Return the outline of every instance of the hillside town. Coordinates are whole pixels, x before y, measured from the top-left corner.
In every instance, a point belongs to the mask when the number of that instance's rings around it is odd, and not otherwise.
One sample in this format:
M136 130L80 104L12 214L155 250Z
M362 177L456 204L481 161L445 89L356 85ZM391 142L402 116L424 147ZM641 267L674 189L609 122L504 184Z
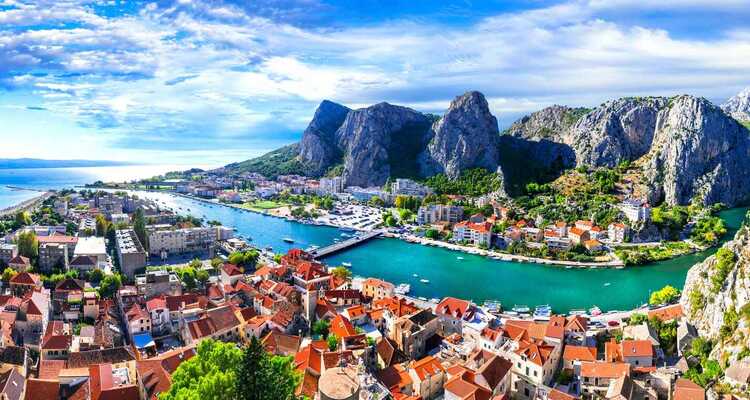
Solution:
M295 175L281 175L269 178L257 173L234 174L221 169L209 171L174 173L172 178L158 177L131 184L107 184L111 188L165 190L192 198L223 203L227 205L307 223L367 231L386 228L387 235L416 243L440 246L512 261L561 262L570 266L610 266L619 267L678 256L714 245L724 231L719 220L711 238L693 240L695 225L703 219L711 219L712 210L700 209L685 217L670 227L663 216L678 211L659 209L659 220L652 220L652 205L628 192L592 209L577 203L574 197L563 197L562 212L554 208L547 216L544 210L532 210L500 191L479 196L438 194L427 184L409 179L398 178L382 187L345 186L341 176L314 178ZM595 218L603 211L605 217Z
M216 341L247 345L258 339L270 355L288 357L299 379L295 394L310 399L360 399L364 400L503 399L705 399L705 389L684 377L695 362L695 341L700 339L673 295L655 307L624 313L575 313L565 316L546 310L503 310L500 306L447 297L430 302L402 295L392 283L375 278L354 278L347 269L329 267L304 250L294 249L281 256L272 256L234 237L232 228L210 225L166 211L155 202L116 192L64 192L46 199L40 208L17 213L0 249L3 270L0 358L0 397L11 400L74 399L154 400L169 389L180 364L196 356L202 341ZM438 207L420 211L418 218L452 222L454 232L472 231L488 223L472 216L464 223L460 208ZM539 240L570 237L564 231L573 231L579 241L600 240L594 224L579 220L573 227L557 226L537 231ZM725 371L725 382L743 391L748 387L747 370ZM514 225L519 234L532 235L533 227Z

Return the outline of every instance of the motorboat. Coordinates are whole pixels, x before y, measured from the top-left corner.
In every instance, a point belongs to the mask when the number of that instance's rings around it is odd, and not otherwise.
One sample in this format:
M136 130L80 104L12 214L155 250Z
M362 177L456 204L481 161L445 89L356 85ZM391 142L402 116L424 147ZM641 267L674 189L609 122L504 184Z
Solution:
M425 284L429 284L431 282L427 279L420 279L420 282Z
M512 311L513 311L519 314L526 314L530 313L531 309L526 305L514 305L512 309Z
M492 300L486 300L483 304L483 305L487 310L489 313L494 314L498 314L502 312L502 306L500 301Z
M341 262L342 266L349 268L353 267L351 266L353 265L349 262Z
M460 256L455 257L460 261L460 260L464 260L464 257Z
M282 240L287 243L294 243L294 240L292 238L286 237L287 238L283 238Z
M549 320L551 315L551 307L548 305L538 305L535 309L533 315L534 319L541 320Z
M601 309L597 306L595 306L590 309L589 310L589 314L592 316L598 316L602 314L602 313Z

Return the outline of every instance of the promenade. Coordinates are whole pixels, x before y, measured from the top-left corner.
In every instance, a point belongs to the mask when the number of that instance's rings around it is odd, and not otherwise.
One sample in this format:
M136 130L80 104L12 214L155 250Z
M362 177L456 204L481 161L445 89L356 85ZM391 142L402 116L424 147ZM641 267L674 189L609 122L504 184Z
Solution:
M53 195L53 192L42 192L39 196L29 199L17 204L5 208L0 210L0 217L4 217L10 215L14 215L21 211L27 211L35 208L47 199Z

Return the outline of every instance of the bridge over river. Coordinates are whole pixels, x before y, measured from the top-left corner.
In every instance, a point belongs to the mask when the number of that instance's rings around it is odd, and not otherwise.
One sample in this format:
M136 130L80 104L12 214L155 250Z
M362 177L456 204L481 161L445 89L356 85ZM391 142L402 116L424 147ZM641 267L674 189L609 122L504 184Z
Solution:
M321 248L309 250L309 253L315 258L322 258L358 245L370 240L383 234L383 230L375 230L355 235L355 236L349 239Z

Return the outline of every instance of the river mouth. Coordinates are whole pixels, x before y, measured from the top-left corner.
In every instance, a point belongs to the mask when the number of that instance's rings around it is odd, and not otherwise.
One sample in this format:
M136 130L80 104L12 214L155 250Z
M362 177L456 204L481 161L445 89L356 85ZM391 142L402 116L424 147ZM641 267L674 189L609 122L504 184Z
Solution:
M395 284L408 283L411 287L410 296L436 298L451 296L472 300L480 304L486 300L498 300L507 308L517 304L530 305L549 304L556 313L597 306L604 310L629 310L644 304L652 292L666 285L682 288L689 268L715 252L716 248L663 261L621 269L602 268L592 269L566 269L562 267L531 263L508 262L446 249L409 243L397 239L379 238L328 257L322 261L333 266L349 263L355 276L383 278ZM306 248L313 245L324 246L346 238L346 232L332 227L308 225L217 204L208 203L166 193L135 191L139 196L148 197L178 212L217 221L237 229L237 234L250 239L254 245L263 248L272 247L275 253L283 253L292 248ZM720 212L728 228L724 241L732 238L743 220L747 208L735 208ZM293 239L293 243L284 242L285 237Z

